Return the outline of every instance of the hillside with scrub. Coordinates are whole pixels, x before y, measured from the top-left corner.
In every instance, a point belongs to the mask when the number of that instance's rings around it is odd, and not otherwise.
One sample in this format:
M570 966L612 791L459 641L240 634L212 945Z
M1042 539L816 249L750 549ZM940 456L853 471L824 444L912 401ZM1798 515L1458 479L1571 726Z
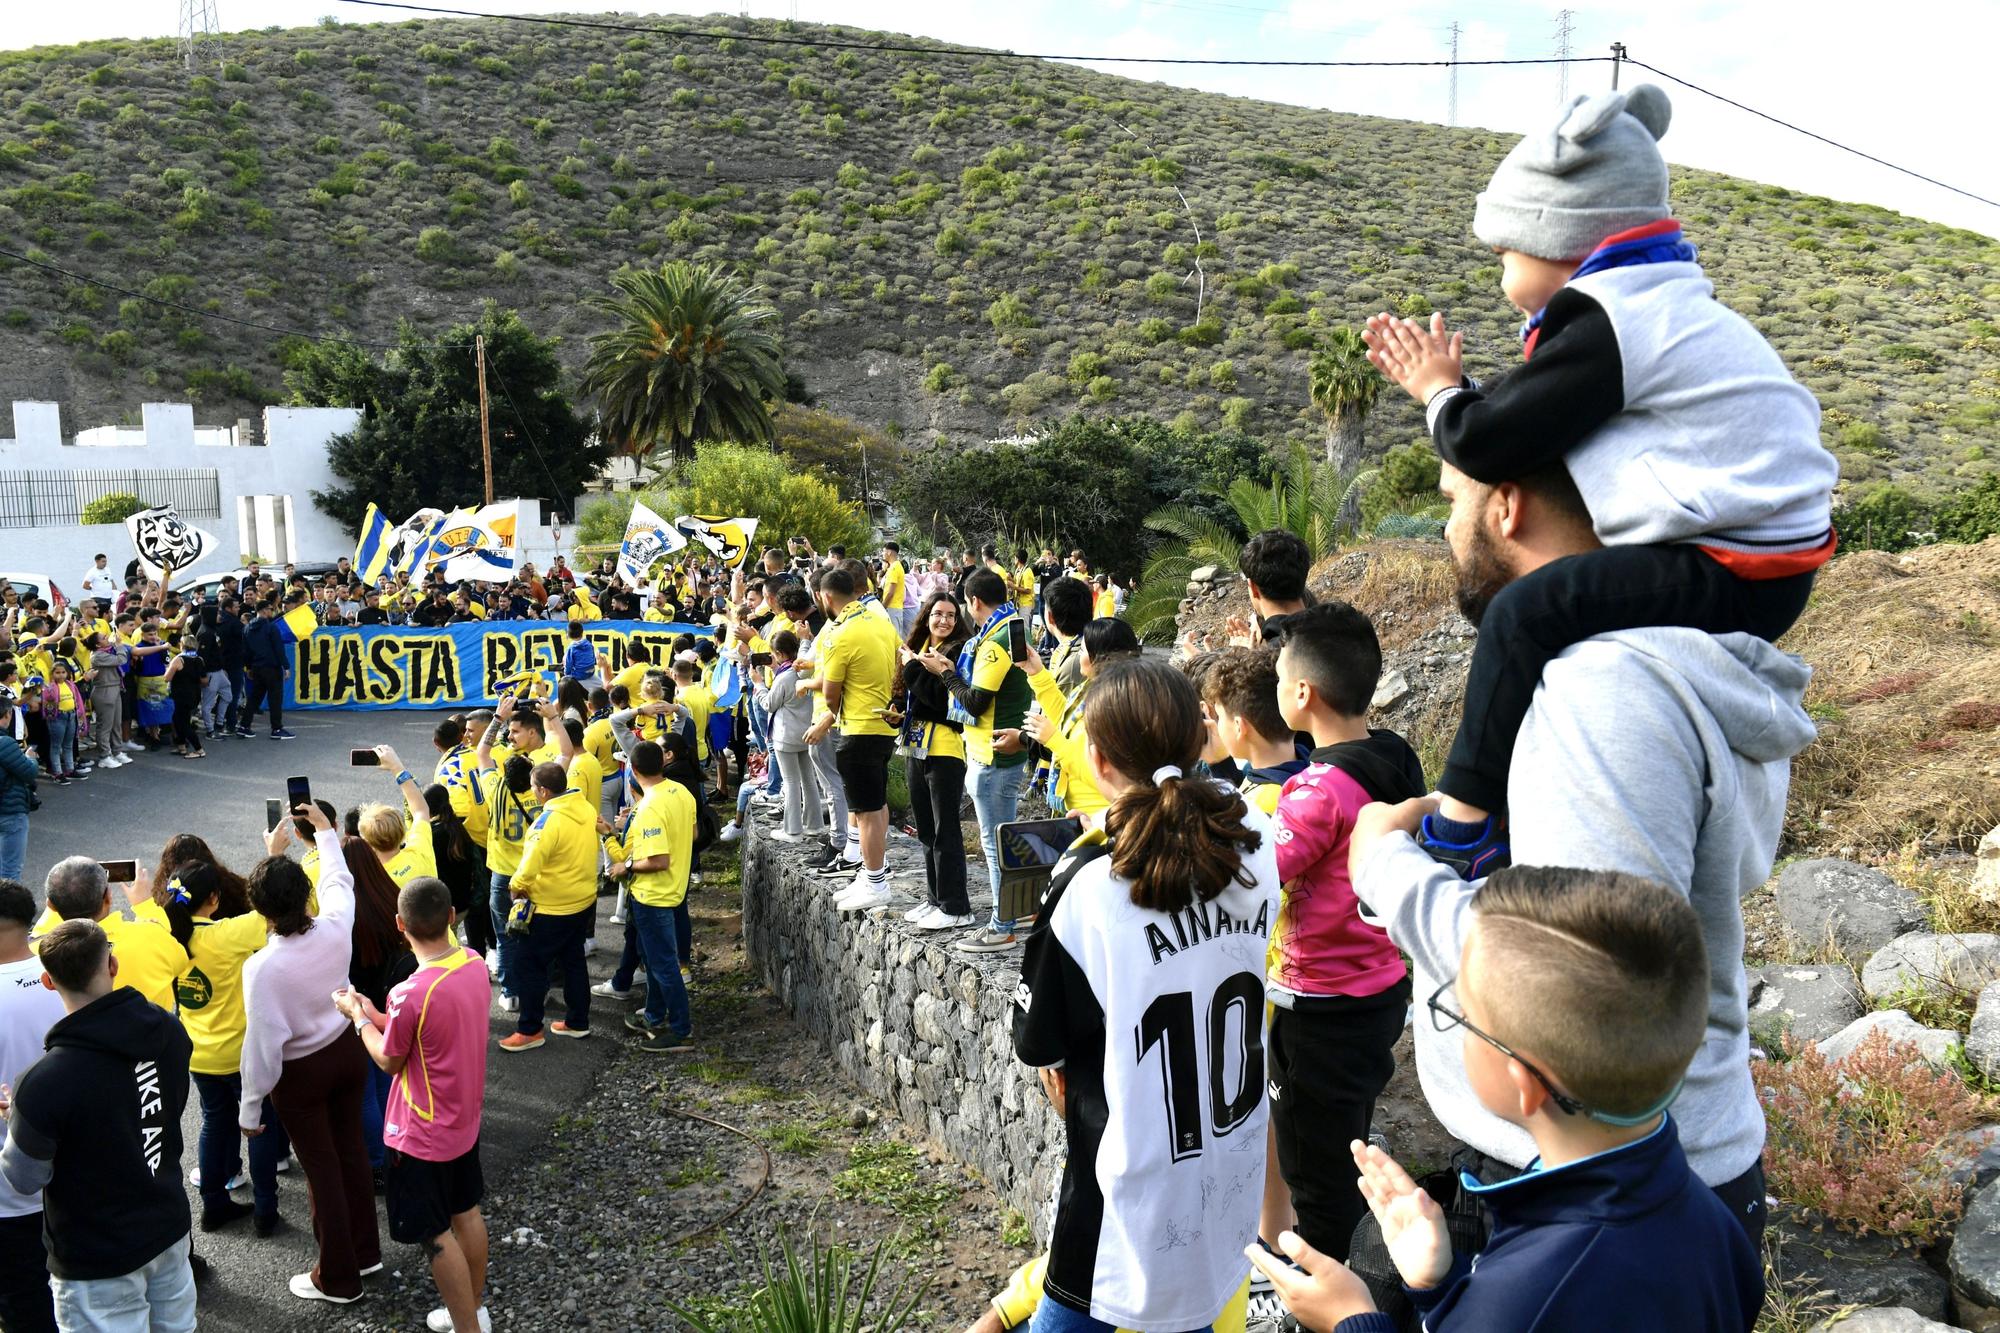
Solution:
M1519 355L1495 260L1468 234L1472 198L1511 141L1507 136L1237 99L1028 60L841 49L883 34L709 16L677 36L520 22L437 20L238 33L215 42L206 72L190 78L172 41L111 41L0 54L0 247L163 300L260 324L389 341L405 318L426 331L470 319L491 299L553 336L572 376L602 318L588 307L620 265L708 259L759 282L782 313L786 368L800 397L911 443L1023 433L1079 412L1320 443L1328 428L1309 391L1309 361L1331 332L1384 307L1415 315L1441 308L1468 328L1471 370L1490 374ZM1676 171L1674 199L1725 300L1755 321L1826 407L1826 435L1851 482L1894 481L1939 497L1994 470L2000 437L2000 242L1881 210L1698 171ZM55 398L73 427L133 416L144 399L192 397L217 420L281 398L289 340L69 280L0 258L0 398ZM1384 394L1368 429L1375 448L1420 434L1415 405Z

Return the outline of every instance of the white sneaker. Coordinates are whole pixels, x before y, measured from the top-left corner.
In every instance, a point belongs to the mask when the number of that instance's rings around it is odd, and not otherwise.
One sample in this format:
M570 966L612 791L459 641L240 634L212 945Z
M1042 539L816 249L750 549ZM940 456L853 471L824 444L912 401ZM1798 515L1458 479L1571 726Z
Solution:
M723 843L734 843L743 837L742 825L732 822L723 827L717 840Z
M588 957L597 953L599 947L596 938L585 938L583 951L585 956Z
M501 1013L515 1014L519 1012L521 1002L517 996L503 995L499 998L498 1005Z
M341 1305L349 1304L359 1300L361 1296L343 1297L333 1296L319 1289L313 1281L311 1272L293 1275L288 1284L292 1294L302 1299L325 1301Z
M145 748L143 745L130 741L124 741L122 744L122 750L126 752L143 752Z
M440 1307L429 1312L426 1318L426 1326L433 1333L454 1333L454 1325L448 1309ZM491 1333L491 1319L487 1306L481 1305L477 1312L477 1320L481 1333Z
M616 988L611 980L607 979L590 987L592 995L624 1001L629 1001L635 998L638 993L636 987L631 989L623 990Z
M226 1183L224 1189L233 1191L244 1187L248 1182L247 1172L240 1171ZM189 1184L198 1190L202 1183L201 1169L197 1166L189 1171Z
M936 909L932 904L925 902L917 905L903 913L903 919L908 922L916 923Z
M977 921L976 915L970 913L956 916L944 912L941 908L931 907L924 916L915 920L912 924L918 929L928 931L963 928L973 926Z
M804 840L802 835L787 833L780 829L767 834L770 839L789 844L797 844Z
M836 898L836 908L843 912L862 912L886 905L891 901L891 893L886 884L878 886L863 886L850 890Z

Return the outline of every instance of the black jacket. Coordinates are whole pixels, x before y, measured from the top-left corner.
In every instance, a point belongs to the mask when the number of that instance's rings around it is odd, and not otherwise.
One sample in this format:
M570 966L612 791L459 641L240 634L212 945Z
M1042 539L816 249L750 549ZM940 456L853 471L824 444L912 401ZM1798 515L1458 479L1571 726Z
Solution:
M188 1098L191 1043L177 1018L129 988L119 988L59 1020L45 1037L46 1054L23 1074L15 1091L9 1138L0 1165L15 1188L27 1193L36 1177L45 1174L44 1209L49 1272L77 1281L118 1277L141 1268L190 1231L190 1209L181 1176L182 1116Z
M224 671L239 671L246 665L246 651L243 622L237 616L225 613L219 617L215 630L215 636L218 647L217 661Z
M1418 755L1399 734L1388 729L1371 728L1368 740L1344 742L1315 749L1310 756L1311 762L1334 765L1352 778L1376 801L1396 803L1424 795L1429 790Z

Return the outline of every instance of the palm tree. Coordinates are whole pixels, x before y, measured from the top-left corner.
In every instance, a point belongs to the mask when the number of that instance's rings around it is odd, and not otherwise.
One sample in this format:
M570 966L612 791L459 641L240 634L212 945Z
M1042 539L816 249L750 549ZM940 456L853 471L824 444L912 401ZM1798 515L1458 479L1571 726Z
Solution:
M1185 503L1164 507L1146 518L1144 526L1169 538L1171 543L1151 560L1124 613L1142 639L1158 642L1169 638L1191 573L1210 564L1233 573L1248 535L1277 528L1290 531L1306 543L1313 564L1334 553L1357 519L1359 496L1375 473L1340 469L1314 459L1308 450L1296 447L1283 470L1274 471L1266 484L1242 476L1212 494L1226 501L1241 530Z
M663 449L679 460L691 458L698 440L769 444L774 433L769 401L782 396L786 386L776 331L778 313L756 287L743 284L708 265L676 260L658 269L622 270L611 278L616 292L591 303L614 320L612 328L592 336L581 382L584 393L597 401L605 438L626 452L643 458Z
M1367 359L1365 343L1357 329L1344 326L1334 329L1324 345L1314 353L1310 363L1309 399L1328 417L1327 461L1344 470L1359 467L1365 456L1365 418L1374 407L1383 384L1382 377Z

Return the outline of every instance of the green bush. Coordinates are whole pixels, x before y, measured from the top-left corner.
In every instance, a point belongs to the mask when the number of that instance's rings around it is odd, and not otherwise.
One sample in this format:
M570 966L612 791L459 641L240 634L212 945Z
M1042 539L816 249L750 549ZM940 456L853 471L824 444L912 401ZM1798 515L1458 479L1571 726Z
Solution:
M146 502L135 495L122 492L111 492L98 497L82 506L78 521L85 525L99 525L121 523L130 516L149 507Z
M446 227L433 225L423 228L418 236L415 249L418 258L431 262L448 262L456 257L457 247L451 233Z

